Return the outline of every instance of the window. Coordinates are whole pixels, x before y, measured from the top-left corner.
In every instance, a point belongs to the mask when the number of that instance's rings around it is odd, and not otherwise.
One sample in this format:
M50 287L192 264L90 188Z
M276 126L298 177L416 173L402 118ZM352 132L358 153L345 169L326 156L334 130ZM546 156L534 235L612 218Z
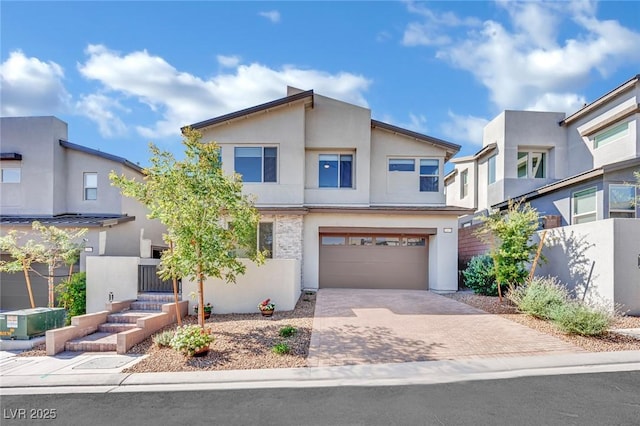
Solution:
M420 159L420 192L439 192L439 160L435 159Z
M234 159L235 171L241 175L244 182L277 182L277 147L236 147L234 153Z
M609 184L609 218L636 218L636 213L635 201L636 199L636 189L634 185L616 184Z
M488 167L488 184L491 184L496 182L496 155L492 155L494 156L489 157L487 161Z
M623 137L627 135L628 131L629 123L625 122L605 130L599 134L595 135L593 139L594 149L596 149L607 144Z
M349 154L319 154L319 187L324 188L352 188L352 182L353 170L352 166L353 160L353 155Z
M258 228L258 251L268 251L266 258L273 258L273 222L260 222Z
M517 170L517 178L546 178L546 153L542 152L534 152L518 151Z
M370 236L350 236L349 239L349 245L354 246L352 245L361 246L369 246L373 245L373 238Z
M322 245L345 245L345 237L343 236L322 236L321 241Z
M575 224L585 223L597 220L596 207L596 186L588 189L573 193L573 208L572 223Z
M21 169L16 167L7 167L1 169L1 183L21 183Z
M460 175L460 199L465 198L468 194L468 169L465 169Z
M84 173L84 200L97 200L97 173Z
M388 169L391 173L393 171L408 172L415 172L415 159L389 159L389 165Z
M396 247L401 246L402 242L402 238L400 237L382 236L377 236L376 239L376 246L392 246Z

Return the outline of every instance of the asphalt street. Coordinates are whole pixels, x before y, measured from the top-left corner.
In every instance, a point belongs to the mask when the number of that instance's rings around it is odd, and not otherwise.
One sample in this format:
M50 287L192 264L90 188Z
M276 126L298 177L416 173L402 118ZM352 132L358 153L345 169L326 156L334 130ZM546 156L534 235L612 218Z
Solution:
M640 425L640 371L623 372L544 376L425 385L393 386L358 386L221 390L197 390L197 384L192 391L7 395L1 398L2 425L52 424L67 425L271 425L585 425Z

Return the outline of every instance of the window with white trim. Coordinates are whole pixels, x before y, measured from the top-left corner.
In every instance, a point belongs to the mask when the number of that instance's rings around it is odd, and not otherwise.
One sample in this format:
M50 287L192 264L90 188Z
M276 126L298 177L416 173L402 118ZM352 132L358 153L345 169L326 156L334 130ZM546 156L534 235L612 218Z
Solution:
M318 156L319 162L319 168L318 180L320 188L353 188L353 154L321 154Z
M546 178L546 152L523 151L519 151L517 159L517 178Z
M84 185L84 200L91 201L97 200L98 180L98 174L93 172L89 173L84 173L83 179Z
M596 199L597 187L592 187L590 188L573 193L572 198L572 224L580 224L595 221L597 218L597 203Z
M465 198L468 194L468 169L465 169L460 175L460 197L461 199Z
M594 150L609 143L622 138L628 135L629 131L629 122L624 122L626 123L619 124L609 128L597 134L593 138L593 142Z
M420 182L419 186L420 192L439 192L439 159L420 159L420 177L419 175Z
M235 172L241 175L244 183L270 183L277 182L277 147L258 146L252 147L235 147L234 152L234 168Z
M413 159L395 158L397 159L389 159L388 172L415 172L415 160Z
M1 170L1 183L21 183L21 168L17 167L3 167Z
M626 184L609 184L609 218L636 218L636 208L635 201L637 196L636 193L636 188L634 185Z

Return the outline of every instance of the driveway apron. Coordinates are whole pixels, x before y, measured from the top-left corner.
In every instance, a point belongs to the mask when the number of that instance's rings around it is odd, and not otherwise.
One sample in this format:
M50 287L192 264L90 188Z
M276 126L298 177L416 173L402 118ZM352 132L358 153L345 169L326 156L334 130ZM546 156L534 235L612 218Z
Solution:
M310 367L325 366L480 358L563 354L585 352L580 348L496 315L492 315L455 300L426 291L406 290L320 289L317 295L313 328L309 351L308 363Z

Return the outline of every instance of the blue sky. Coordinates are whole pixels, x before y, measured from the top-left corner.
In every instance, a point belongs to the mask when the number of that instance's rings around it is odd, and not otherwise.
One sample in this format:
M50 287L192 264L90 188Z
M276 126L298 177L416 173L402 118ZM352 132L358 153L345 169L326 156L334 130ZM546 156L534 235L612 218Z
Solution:
M69 140L148 165L148 141L180 155L179 127L282 97L289 85L371 108L373 118L462 145L460 156L476 152L482 144L482 127L505 108L573 112L640 72L640 1L585 1L525 2L504 1L374 2L173 2L1 2L0 106L2 116L55 115L69 124Z

